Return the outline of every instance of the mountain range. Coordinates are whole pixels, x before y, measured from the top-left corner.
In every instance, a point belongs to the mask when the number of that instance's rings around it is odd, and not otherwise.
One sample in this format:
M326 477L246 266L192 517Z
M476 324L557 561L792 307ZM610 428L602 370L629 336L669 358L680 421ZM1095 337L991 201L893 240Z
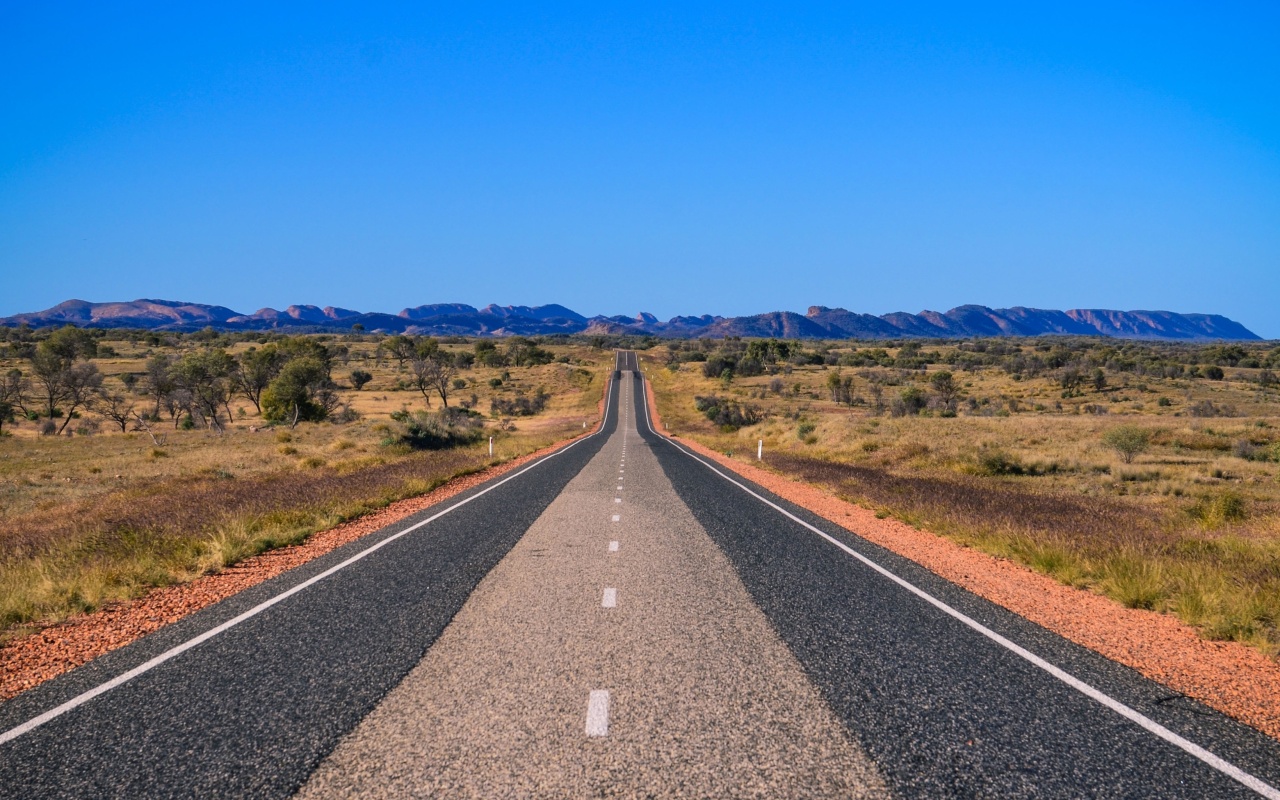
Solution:
M96 303L72 299L46 310L0 318L0 325L34 327L69 324L88 327L189 331L211 327L224 330L288 329L349 331L357 324L367 331L438 335L496 336L593 333L657 335L667 337L764 337L842 339L884 339L908 337L960 338L998 336L1083 335L1144 339L1193 340L1257 340L1261 338L1240 324L1221 315L1087 309L1061 311L1024 308L993 309L969 304L944 312L892 313L879 316L814 305L804 314L782 311L740 317L678 316L663 322L653 315L586 317L561 305L476 307L460 303L439 303L406 308L396 314L365 312L330 306L294 305L282 310L264 308L247 315L222 306L164 300L144 299L127 302Z

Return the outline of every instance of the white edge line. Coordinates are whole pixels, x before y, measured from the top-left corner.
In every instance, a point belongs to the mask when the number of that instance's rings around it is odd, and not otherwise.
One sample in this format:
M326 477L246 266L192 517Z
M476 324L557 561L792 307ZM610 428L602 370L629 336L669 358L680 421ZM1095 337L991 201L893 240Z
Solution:
M471 502L583 442L600 435L605 429L611 405L608 400L612 379L606 383L606 410L598 430L569 444L475 494L361 551L338 564L275 596L223 623L196 636L111 679L88 690L37 716L0 734L0 746L19 737L156 667L255 616L299 592L364 558L385 546Z
M1280 800L1280 790L1172 731L1008 639L892 572L727 475L709 462L682 447L669 438L657 433L652 424L646 402L645 407L646 423L650 432L748 494L819 536L885 577L957 620L1102 705L1226 775L1270 800Z

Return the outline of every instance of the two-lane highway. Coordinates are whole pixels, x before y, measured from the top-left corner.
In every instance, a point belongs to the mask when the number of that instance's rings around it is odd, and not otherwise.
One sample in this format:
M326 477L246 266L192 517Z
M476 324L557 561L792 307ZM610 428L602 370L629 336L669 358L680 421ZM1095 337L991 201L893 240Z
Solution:
M1280 749L1276 742L1009 613L761 489L652 431L636 353L619 352L602 429L546 459L242 594L0 706L0 795L17 797L150 796L531 796L1280 797Z

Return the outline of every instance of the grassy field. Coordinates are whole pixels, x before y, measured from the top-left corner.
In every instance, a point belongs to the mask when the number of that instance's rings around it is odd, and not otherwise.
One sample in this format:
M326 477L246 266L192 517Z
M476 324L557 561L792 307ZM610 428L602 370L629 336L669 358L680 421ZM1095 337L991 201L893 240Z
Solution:
M1021 375L1007 365L1048 348L1043 342L1005 342L999 363L973 364L955 343L926 343L926 364L892 346L874 354L874 366L838 366L867 359L853 343L814 345L824 363L759 365L762 375L710 377L683 344L652 349L641 355L665 422L677 433L739 458L754 460L757 442L764 440L766 468L827 487L853 502L1053 576L1062 582L1105 594L1128 606L1174 613L1212 638L1244 641L1274 656L1280 648L1280 397L1263 367L1223 367L1222 375L1166 377L1155 369L1089 371L1082 386L1060 368ZM1076 354L1076 363L1100 362L1117 343L1097 340ZM1128 457L1107 443L1117 429L1140 444ZM1272 345L1254 345L1246 364L1273 358ZM935 375L950 373L950 388L939 393ZM1160 357L1162 344L1141 345Z
M404 384L409 373L392 359L377 357L377 337L352 337L342 342L332 370L342 399L354 412L342 421L267 425L247 400L232 399L233 420L221 430L182 427L180 418L150 423L150 432L132 429L125 432L87 411L61 436L39 435L39 422L21 420L0 438L0 641L104 604L137 596L150 588L191 579L270 548L300 542L310 534L402 498L421 494L450 479L581 433L594 422L613 352L568 345L548 345L557 361L536 366L468 368L457 373L464 385L449 398L485 412L491 401L547 393L550 399L540 414L510 418L486 416L480 443L446 450L416 451L400 442L404 426L390 414L428 408L421 392ZM167 347L107 338L110 356L94 359L108 390L123 390L121 376L142 372L147 357ZM345 385L344 376L356 368L374 376L359 392ZM178 353L204 345L181 337L170 349ZM24 365L19 359L0 360L0 371ZM445 350L470 350L472 343L444 344ZM495 454L489 458L487 436L494 436ZM152 398L137 397L140 409L151 405ZM249 345L238 343L229 352L242 352Z

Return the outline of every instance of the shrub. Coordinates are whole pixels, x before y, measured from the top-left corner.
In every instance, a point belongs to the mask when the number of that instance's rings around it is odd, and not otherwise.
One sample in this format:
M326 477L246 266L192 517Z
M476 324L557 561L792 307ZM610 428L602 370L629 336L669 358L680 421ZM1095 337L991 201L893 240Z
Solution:
M925 393L917 387L912 386L903 390L899 397L895 399L891 405L891 414L896 417L912 415L918 415L927 405L928 399Z
M1202 497L1190 510L1191 516L1196 519L1207 528L1217 528L1226 523L1242 521L1247 518L1247 509L1243 497L1232 491L1226 491L1216 495Z
M1134 457L1148 449L1151 439L1150 430L1133 425L1121 425L1107 431L1103 437L1103 443L1118 453L1126 464L1132 463Z
M413 413L398 412L392 416L405 424L398 440L403 444L417 450L439 450L472 444L483 438L483 421L477 412L447 406L436 412L420 411Z
M1214 365L1205 368L1203 372L1204 376L1210 380L1217 381L1224 380L1225 374L1221 367Z
M264 418L274 422L317 421L326 418L336 404L336 397L333 393L327 366L321 359L309 355L289 360L262 394L262 407Z
M1265 451L1258 447L1248 440L1238 440L1234 445L1232 451L1235 457L1250 461L1257 460L1265 460Z
M540 388L532 398L524 395L517 395L514 399L496 398L491 399L491 416L533 416L544 410L550 398L549 394Z
M731 400L713 395L711 396L695 396L695 408L723 430L729 431L758 423L761 418L759 410L753 406L740 404Z
M998 449L990 449L980 454L978 461L979 470L984 474L993 476L1010 475L1025 475L1026 469L1017 457Z
M728 372L731 379L736 363L721 356L717 356L708 360L703 364L702 371L705 378L724 378L724 373Z
M373 378L372 374L367 371L358 369L352 371L349 376L351 384L357 391L361 390L363 386L370 382Z

